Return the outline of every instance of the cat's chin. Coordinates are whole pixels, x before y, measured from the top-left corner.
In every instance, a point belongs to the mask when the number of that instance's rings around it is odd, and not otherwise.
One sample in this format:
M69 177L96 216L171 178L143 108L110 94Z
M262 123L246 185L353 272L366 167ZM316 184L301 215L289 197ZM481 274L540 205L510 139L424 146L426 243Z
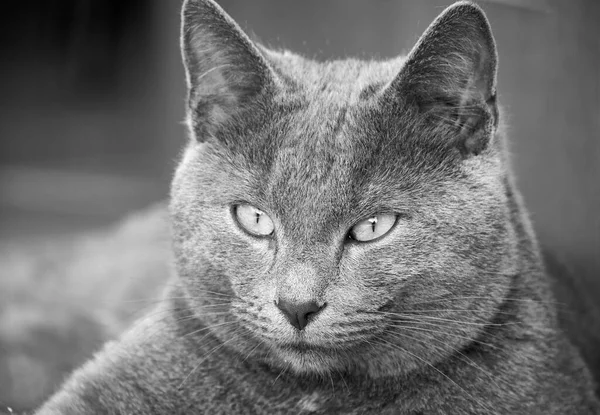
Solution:
M271 352L268 364L279 371L290 372L300 375L314 375L331 376L344 375L366 377L371 379L392 378L404 376L418 369L424 361L413 359L414 355L391 350L386 347L373 349L373 343L355 343L347 347L331 347L303 342L282 343L271 344Z
M358 345L347 347L311 344L307 342L300 341L296 342L281 342L274 344L271 350L275 352L275 360L271 363L280 368L301 375L327 375L333 373L338 374L342 372L352 371L357 369L357 365L359 360L358 356L363 355L365 351Z
M358 376L364 378L378 379L403 376L415 368L404 365L402 361L393 356L378 355L376 356L362 353L356 354L351 351L346 351L317 347L289 346L289 347L276 347L275 359L271 361L270 365L275 367L276 371L293 373L301 376L314 375L327 377L347 376Z
M275 347L278 364L278 366L299 374L324 374L340 368L340 356L336 350L329 348L304 344L284 344Z

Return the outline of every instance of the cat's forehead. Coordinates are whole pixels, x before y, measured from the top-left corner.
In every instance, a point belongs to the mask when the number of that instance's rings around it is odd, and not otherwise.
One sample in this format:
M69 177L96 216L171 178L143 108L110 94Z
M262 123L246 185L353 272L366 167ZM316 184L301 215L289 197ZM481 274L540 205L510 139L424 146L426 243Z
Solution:
M325 154L332 151L336 153L352 151L356 142L362 138L354 130L368 127L364 120L358 120L369 106L365 102L391 82L403 62L403 58L383 62L352 59L317 62L291 53L287 52L270 57L278 72L282 81L274 99L275 105L273 116L275 121L283 120L284 130L279 122L274 130L266 134L277 134L278 147L279 151L289 151L290 147L301 158L303 152Z
M246 175L250 200L258 200L263 208L270 210L285 222L289 231L305 235L307 229L322 229L325 236L329 224L334 225L337 219L377 213L377 209L391 210L402 202L401 198L431 178L432 169L422 166L440 166L439 160L428 160L428 153L415 147L413 138L402 116L386 114L379 109L376 96L395 76L403 61L375 62L352 60L317 63L292 55L291 62L277 62L282 79L289 77L273 97L262 104L263 114L252 113L247 125L224 133L219 147L225 144L231 159L238 160L232 168L245 170L236 175Z
M337 172L359 170L364 174L404 167L419 158L419 164L430 161L436 164L438 159L428 160L428 153L414 147L417 140L415 115L397 107L392 114L381 98L384 90L396 76L404 61L404 57L386 61L364 61L353 59L323 62L312 61L296 55L285 53L276 64L279 70L288 80L277 93L271 123L265 123L265 129L258 134L263 143L271 147L273 157L266 160L271 172L279 169L311 171L317 173L335 167Z
M283 83L294 85L294 91L304 93L307 98L338 101L355 102L365 97L367 91L372 91L383 86L388 83L397 75L405 60L404 56L385 61L350 59L333 60L324 62L308 59L290 52L286 51L282 53L269 53L269 59L282 79Z
M375 86L379 87L390 81L384 71L375 76L368 70L378 63L352 61L326 64L320 67L324 71L320 76L318 70L311 67L311 76L306 76L308 69L304 68L302 91L288 92L288 99L302 101L293 111L283 111L275 116L285 120L281 123L274 122L273 127L263 133L262 139L272 147L271 157L265 158L261 176L261 187L270 208L275 210L281 220L285 221L286 229L297 237L308 236L318 239L313 233L320 233L326 236L338 225L337 220L357 220L363 215L373 214L380 209L391 210L401 202L402 194L411 190L420 179L420 171L411 167L410 146L404 146L402 132L388 130L378 118L364 94Z

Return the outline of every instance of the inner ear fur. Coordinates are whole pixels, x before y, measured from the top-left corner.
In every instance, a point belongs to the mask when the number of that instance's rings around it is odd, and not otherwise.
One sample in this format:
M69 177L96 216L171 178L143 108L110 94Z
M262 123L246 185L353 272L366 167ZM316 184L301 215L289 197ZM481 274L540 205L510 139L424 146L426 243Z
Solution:
M436 123L450 132L460 150L466 154L478 154L486 148L498 122L498 111L496 101L497 52L489 23L480 7L470 2L460 2L449 7L430 25L410 53L405 63L397 76L388 87L387 98L400 97L409 105L415 106L420 116L426 116L431 123Z
M248 37L225 11L212 0L185 0L182 11L182 23L181 46L188 88L188 118L193 127L197 139L202 141L205 135L227 121L237 113L251 105L259 95L264 93L276 82L274 73L256 45Z

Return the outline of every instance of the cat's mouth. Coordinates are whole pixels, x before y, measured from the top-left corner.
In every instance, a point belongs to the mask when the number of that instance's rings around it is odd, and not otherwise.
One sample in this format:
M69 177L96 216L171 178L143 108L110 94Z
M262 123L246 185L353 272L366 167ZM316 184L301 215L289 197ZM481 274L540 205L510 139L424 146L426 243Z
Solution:
M338 342L327 341L321 342L317 340L313 341L299 337L298 338L289 340L279 340L275 342L274 346L282 352L286 354L290 354L296 356L301 356L305 357L314 356L328 357L333 358L341 353L344 354L362 346L363 342L357 340L353 341L336 341Z
M381 327L374 327L370 325L367 327L356 328L352 330L337 330L325 329L321 331L287 333L278 337L268 336L269 342L273 346L282 351L287 351L297 354L315 354L335 355L341 353L346 353L352 350L365 348L364 347L369 344L369 339L381 332Z

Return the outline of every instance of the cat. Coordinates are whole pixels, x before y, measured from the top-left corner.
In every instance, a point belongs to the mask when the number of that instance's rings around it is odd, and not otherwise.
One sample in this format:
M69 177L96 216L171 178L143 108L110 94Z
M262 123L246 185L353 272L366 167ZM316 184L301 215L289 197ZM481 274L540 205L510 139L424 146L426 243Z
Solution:
M182 12L182 52L189 92L187 104L190 139L174 176L169 204L175 275L160 304L71 375L56 394L39 409L37 414L245 414L331 413L358 414L600 414L590 374L572 345L558 327L555 305L530 222L512 178L496 93L497 52L489 24L480 7L464 1L447 8L428 28L408 56L385 61L346 60L317 63L287 51L273 51L251 41L213 0L186 0Z

